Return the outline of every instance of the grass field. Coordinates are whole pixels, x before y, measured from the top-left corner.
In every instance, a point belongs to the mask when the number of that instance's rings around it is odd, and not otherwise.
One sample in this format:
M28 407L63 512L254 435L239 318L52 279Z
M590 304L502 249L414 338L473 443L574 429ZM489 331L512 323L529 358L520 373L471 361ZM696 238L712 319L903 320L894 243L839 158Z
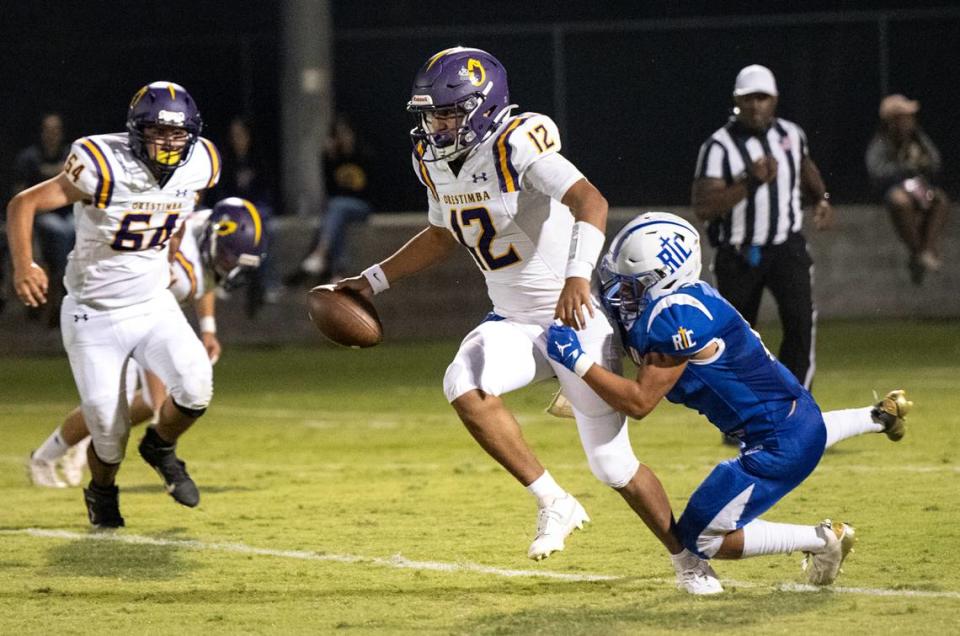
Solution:
M41 490L27 485L22 463L77 399L65 358L0 359L0 493L0 634L70 633L542 633L587 634L711 632L763 633L958 633L960 623L960 323L846 322L821 325L816 396L824 409L868 405L877 393L904 385L917 404L905 440L895 445L879 434L848 440L829 451L812 477L765 516L770 520L812 524L827 516L854 522L861 540L834 589L814 591L802 585L799 554L716 564L727 591L716 598L691 598L675 590L667 555L617 495L594 480L586 466L573 423L543 414L554 385L533 386L508 397L532 445L557 479L583 502L594 522L569 539L566 550L537 565L524 557L535 526L535 502L472 441L444 400L439 384L456 342L385 345L362 352L327 347L244 350L228 349L216 370L216 395L210 411L182 441L180 451L202 491L201 505L193 510L176 506L137 454L135 431L119 479L126 528L113 534L89 533L79 489ZM665 404L645 421L630 424L636 453L659 474L677 511L714 464L731 454L714 429L693 412Z

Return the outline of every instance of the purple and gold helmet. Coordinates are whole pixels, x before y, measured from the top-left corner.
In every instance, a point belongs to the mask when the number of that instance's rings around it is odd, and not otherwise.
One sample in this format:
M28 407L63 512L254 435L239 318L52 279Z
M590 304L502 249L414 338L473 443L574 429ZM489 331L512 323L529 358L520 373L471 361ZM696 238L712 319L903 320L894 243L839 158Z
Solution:
M126 125L130 146L136 156L162 174L170 174L187 161L202 130L203 122L195 101L183 87L175 83L164 81L157 81L143 87L133 96L128 109ZM152 126L163 126L183 129L187 134L186 145L176 150L158 150L155 157L150 158L145 137L145 129Z
M214 206L201 238L200 247L201 256L204 266L212 271L217 284L227 290L234 289L245 284L251 273L259 267L266 256L264 238L261 217L256 207L249 201L235 196L218 201Z
M424 160L454 160L484 140L500 123L511 107L506 71L500 62L489 53L476 48L454 47L439 52L429 58L416 74L407 110L417 117L417 126L410 132L414 145L420 148ZM458 125L455 130L435 130L433 123L437 116L441 118L457 116ZM430 158L425 155L427 147L432 152Z

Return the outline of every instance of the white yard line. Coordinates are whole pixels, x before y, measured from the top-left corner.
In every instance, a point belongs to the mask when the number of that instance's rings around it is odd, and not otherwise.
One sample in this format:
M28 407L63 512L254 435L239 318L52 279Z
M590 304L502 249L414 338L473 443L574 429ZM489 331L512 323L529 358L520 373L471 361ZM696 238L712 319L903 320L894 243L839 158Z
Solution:
M163 539L145 536L106 532L98 533L81 533L62 530L30 529L17 530L0 530L0 535L17 535L45 539L109 541L131 544L166 546L202 551L212 551L303 560L368 565L422 571L457 572L471 572L509 578L523 577L542 578L572 582L621 581L632 577L600 574L572 574L543 570L504 569L473 563L456 563L432 561L412 561L398 554L388 558L346 554L333 554L296 550L284 550L254 547L239 543L205 542L193 540ZM810 585L790 583L768 585L723 579L723 583L729 587L761 589L773 589L784 592L805 593L829 591L835 593L884 597L943 598L960 600L960 592L848 587L836 587L822 588ZM647 579L650 583L673 585L673 579Z

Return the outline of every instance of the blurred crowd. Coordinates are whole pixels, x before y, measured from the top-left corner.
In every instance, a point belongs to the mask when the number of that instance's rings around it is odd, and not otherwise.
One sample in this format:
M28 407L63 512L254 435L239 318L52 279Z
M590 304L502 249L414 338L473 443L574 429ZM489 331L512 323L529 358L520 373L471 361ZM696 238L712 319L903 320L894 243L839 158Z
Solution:
M880 204L888 210L896 235L907 250L906 264L913 284L921 285L928 273L940 271L944 264L941 242L952 202L940 183L943 169L939 150L919 123L920 102L897 93L884 97L879 106L876 132L865 152L866 171ZM350 267L349 227L365 222L374 209L370 194L372 152L360 141L348 115L338 113L323 144L322 175L326 196L314 220L317 228L295 270L280 273L275 258L268 259L244 294L247 315L254 316L264 304L276 302L286 288L336 282ZM270 164L258 144L255 125L250 117L239 115L230 121L225 138L213 140L221 150L223 163L222 179L207 199L212 202L230 195L252 200L263 215L268 240L277 241L277 217L283 214ZM63 272L74 241L74 224L70 207L37 216L35 226L36 246L51 280L50 301L45 308L27 310L30 318L56 328L58 324ZM12 187L9 196L52 177L61 170L72 138L65 132L64 118L55 111L41 114L36 141L18 153L9 174ZM2 217L5 212L0 208L0 312L10 300L9 263Z

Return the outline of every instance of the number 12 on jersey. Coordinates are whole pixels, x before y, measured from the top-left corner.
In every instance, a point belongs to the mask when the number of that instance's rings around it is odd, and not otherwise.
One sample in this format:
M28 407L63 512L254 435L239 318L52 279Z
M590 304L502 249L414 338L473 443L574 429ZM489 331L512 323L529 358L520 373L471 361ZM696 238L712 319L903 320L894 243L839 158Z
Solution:
M494 255L491 250L493 241L497 234L488 210L484 207L458 209L450 209L450 225L458 241L468 248L471 255L482 270L497 270L514 264L522 260L511 243L501 255ZM464 230L475 224L479 227L476 244L471 244L465 239Z

